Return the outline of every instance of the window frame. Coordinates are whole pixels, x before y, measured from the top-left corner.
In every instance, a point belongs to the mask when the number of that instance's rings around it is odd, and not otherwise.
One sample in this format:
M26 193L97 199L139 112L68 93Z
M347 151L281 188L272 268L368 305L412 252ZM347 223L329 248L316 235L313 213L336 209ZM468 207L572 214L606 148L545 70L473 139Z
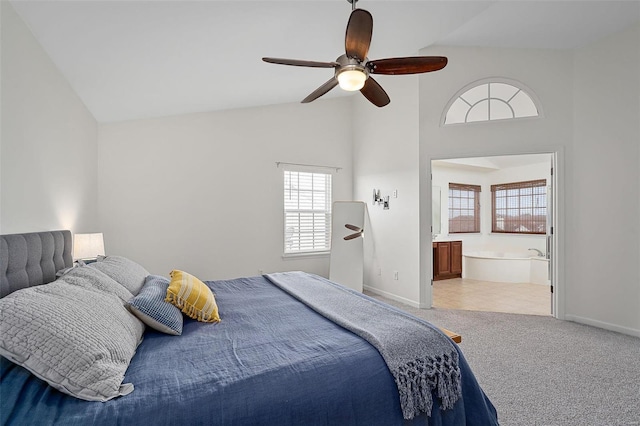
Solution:
M522 235L546 235L547 229L547 179L536 179L527 181L513 182L491 185L491 202L492 220L491 233ZM517 215L519 219L510 221L517 225L517 230L530 224L532 229L537 225L542 225L542 231L537 231L533 230L529 231L517 231L502 229L498 229L497 224L498 220L497 195L498 191L515 191L519 191L517 195L512 195L506 194L499 198L517 197L517 206L508 207L508 200L503 208L498 208L501 210L506 210L505 217L509 216L508 210L517 210L521 213ZM535 188L544 188L544 207L535 206L535 201L536 195L543 195L535 193ZM528 210L532 210L531 215L532 219L528 222L521 221L522 210ZM534 214L536 209L544 209L543 220L534 218L539 215ZM530 205L522 206L522 200L526 197L531 199ZM522 194L521 190L532 189L531 194Z
M502 77L489 77L469 83L454 94L454 95L448 102L443 110L439 126L444 127L466 125L473 125L518 120L526 120L544 118L544 112L540 100L534 92L524 84L516 80ZM479 120L460 122L447 123L447 115L455 102L470 90L483 85L496 83L510 85L522 92L533 102L537 110L537 115L495 119ZM490 99L504 102L504 99L492 98L489 93L489 97L483 99L488 101ZM477 102L472 105L468 105L471 109Z
M283 200L282 257L291 257L325 255L330 253L331 245L331 228L333 197L333 174L329 171L312 166L304 167L288 167L284 166L282 175L283 193ZM300 228L290 231L292 216L298 215L298 222L307 221L306 227L311 219L311 228L300 232ZM307 200L311 200L311 207L300 207L300 192L307 193ZM297 193L296 208L287 207L287 197L291 197L294 192ZM314 188L314 179L322 177L325 182L320 184L325 188L321 190ZM310 179L310 187L300 188L300 180L301 174L304 179ZM323 207L313 207L318 193L324 200ZM324 226L317 226L315 222L318 215L323 216ZM294 190L291 184L294 174L299 187ZM318 233L325 234L321 239L317 237ZM312 247L304 248L305 244ZM293 245L298 247L292 250ZM301 215L307 215L306 219Z
M449 184L448 201L448 234L460 234L462 233L471 234L481 233L481 229L480 214L481 214L480 199L482 189L480 185L454 183L450 182ZM452 192L457 190L460 191L464 191L468 193L473 193L473 217L473 221L467 220L459 220L453 223L458 223L458 229L452 231L452 220L456 220L451 211L456 209L452 205L455 198L462 200L469 200L470 196L464 197L453 197ZM473 230L462 230L462 224L473 222ZM460 207L456 210L463 211L470 212L472 209L468 207L464 208Z

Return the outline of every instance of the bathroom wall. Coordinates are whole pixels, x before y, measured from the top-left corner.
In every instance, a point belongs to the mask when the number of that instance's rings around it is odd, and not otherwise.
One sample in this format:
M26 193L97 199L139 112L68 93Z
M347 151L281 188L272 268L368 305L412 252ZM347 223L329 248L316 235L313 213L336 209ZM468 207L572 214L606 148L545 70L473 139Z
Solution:
M515 182L539 179L546 179L550 185L550 170L548 162L498 169L482 167L461 166L455 167L434 164L432 168L432 184L441 188L441 232L435 239L436 241L449 240L463 240L463 253L475 251L496 251L525 252L530 248L536 248L544 252L546 251L546 240L544 235L505 234L491 233L491 185L500 183ZM448 234L448 183L461 183L481 185L482 189L480 197L481 211L480 215L481 223L481 232L477 234L466 233L462 234ZM486 160L491 161L490 156Z

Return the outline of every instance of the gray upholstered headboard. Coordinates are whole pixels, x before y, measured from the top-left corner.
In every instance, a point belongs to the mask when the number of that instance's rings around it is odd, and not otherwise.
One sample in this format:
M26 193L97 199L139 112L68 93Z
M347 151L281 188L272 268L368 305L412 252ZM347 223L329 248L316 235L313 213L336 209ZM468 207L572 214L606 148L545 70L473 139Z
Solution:
M0 298L12 292L27 287L49 283L55 280L57 271L72 266L72 239L71 232L67 230L54 231L18 234L0 235Z

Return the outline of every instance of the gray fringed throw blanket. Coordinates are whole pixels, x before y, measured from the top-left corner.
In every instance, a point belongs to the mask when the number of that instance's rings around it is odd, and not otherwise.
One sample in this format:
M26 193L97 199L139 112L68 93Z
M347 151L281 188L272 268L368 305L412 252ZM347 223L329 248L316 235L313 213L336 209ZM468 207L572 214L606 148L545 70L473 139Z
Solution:
M435 327L415 317L389 306L383 304L318 276L299 272L286 272L265 275L272 283L327 318L366 340L380 352L395 380L399 393L404 419L411 419L422 413L431 415L433 390L441 401L442 409L452 408L461 395L461 377L458 362L458 355L453 342Z

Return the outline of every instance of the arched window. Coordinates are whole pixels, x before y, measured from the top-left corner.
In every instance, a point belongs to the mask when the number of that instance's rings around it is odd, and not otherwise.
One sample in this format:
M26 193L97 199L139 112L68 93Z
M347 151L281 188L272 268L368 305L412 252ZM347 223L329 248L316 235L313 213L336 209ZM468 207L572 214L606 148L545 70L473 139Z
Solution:
M475 122L500 120L529 117L537 117L541 115L541 108L530 90L525 88L521 83L512 80L495 78L491 78L470 84L458 92L446 106L442 124L446 125Z

